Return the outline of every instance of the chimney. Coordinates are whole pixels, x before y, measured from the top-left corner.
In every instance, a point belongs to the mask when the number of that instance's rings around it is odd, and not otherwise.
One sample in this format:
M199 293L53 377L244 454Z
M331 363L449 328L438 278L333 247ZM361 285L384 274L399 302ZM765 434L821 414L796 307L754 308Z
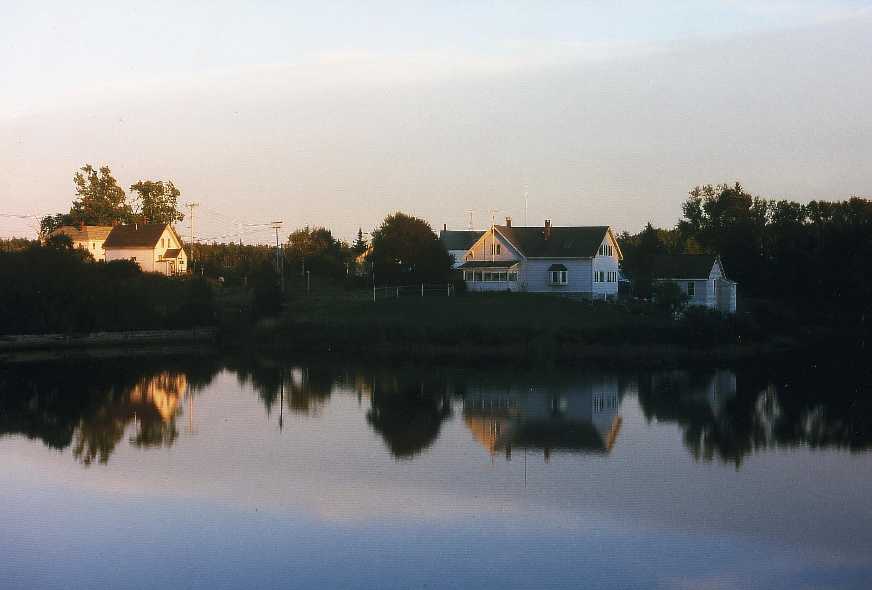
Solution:
M447 231L447 224L443 224L443 231Z
M546 240L550 239L551 233L551 221L548 219L545 220L544 229L544 239Z
M512 226L512 218L507 216L505 219L506 223L506 227L511 228Z

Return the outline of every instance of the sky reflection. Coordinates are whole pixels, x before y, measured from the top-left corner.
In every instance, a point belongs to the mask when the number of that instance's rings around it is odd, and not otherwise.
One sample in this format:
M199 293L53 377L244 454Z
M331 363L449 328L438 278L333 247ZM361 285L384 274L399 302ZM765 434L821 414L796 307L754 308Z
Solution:
M5 372L0 390L0 516L5 532L0 538L0 587L118 586L263 587L605 587L724 588L821 586L859 588L872 572L872 484L867 475L872 464L860 397L816 394L819 383L805 375L794 381L734 371L678 372L635 375L584 371L490 373L470 370L366 369L230 362L205 366L108 367L87 385L79 374L91 368ZM90 437L107 442L90 462L83 461L77 442Z

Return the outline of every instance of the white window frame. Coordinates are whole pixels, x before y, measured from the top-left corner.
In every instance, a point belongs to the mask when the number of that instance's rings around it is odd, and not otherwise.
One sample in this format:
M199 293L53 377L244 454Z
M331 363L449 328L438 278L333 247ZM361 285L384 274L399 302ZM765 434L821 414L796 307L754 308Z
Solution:
M693 281L688 281L687 284L687 291L688 297L695 297L696 292L695 291L695 282Z
M568 270L553 270L549 271L550 275L550 284L555 285L560 285L560 286L568 284Z

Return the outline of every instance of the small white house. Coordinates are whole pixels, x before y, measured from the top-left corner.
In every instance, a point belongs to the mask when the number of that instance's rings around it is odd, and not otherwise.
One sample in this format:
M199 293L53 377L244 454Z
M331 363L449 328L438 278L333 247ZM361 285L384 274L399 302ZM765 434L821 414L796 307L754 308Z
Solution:
M107 237L114 227L110 226L98 226L81 224L76 226L62 226L49 233L47 237L54 237L59 235L63 235L69 237L74 247L85 250L91 254L96 261L105 261L104 243Z
M688 304L701 306L727 313L736 313L737 284L727 278L720 258L713 255L699 255L681 254L679 255L663 255L655 256L652 262L652 276L655 282L672 282L677 284L688 297Z
M181 238L170 224L149 223L145 224L120 225L113 228L104 242L104 246L107 262L115 260L130 260L136 262L144 272L157 272L167 275L175 275L187 272L188 262Z
M559 294L602 299L615 297L618 293L619 265L622 255L617 240L608 226L553 227L548 219L541 227L514 227L508 217L504 226L498 225L483 233L467 251L461 268L468 291L515 291Z

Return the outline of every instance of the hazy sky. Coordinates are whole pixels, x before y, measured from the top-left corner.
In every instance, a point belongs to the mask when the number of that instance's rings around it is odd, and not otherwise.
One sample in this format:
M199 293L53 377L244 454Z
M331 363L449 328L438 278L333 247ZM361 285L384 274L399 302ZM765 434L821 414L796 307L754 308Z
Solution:
M288 229L307 224L327 225L347 240L359 226L368 232L389 212L400 209L425 217L436 227L464 227L473 208L477 227L509 215L523 223L525 190L529 192L529 224L603 224L635 231L647 221L673 226L688 188L701 183L740 180L755 194L804 200L872 194L872 2L704 0L606 3L602 2L344 2L340 3L232 2L0 2L0 214L40 215L68 209L73 193L71 176L82 163L109 164L124 188L142 178L170 178L183 190L183 200L199 200L198 232L203 238L238 239L261 242L270 236L250 224L283 218ZM0 216L0 236L33 234L33 220Z

